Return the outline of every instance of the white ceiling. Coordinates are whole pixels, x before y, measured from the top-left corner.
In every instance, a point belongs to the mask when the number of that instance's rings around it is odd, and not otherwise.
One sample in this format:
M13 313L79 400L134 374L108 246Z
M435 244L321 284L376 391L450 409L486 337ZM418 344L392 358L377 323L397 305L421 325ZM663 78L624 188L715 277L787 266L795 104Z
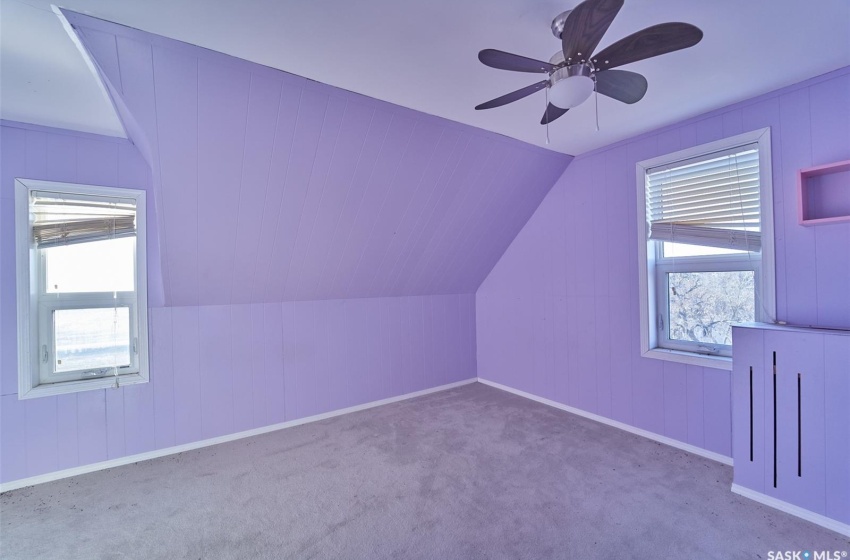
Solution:
M546 129L538 124L545 106L543 91L508 106L475 112L473 106L539 80L538 75L501 71L483 66L477 59L479 49L496 48L546 61L560 46L548 28L554 15L577 4L579 0L363 0L355 3L348 0L64 0L63 7L216 50L390 102L575 155L695 115L833 70L850 64L850 1L834 0L628 0L601 43L600 48L649 25L669 21L693 22L706 34L696 47L623 67L646 75L650 88L644 100L630 106L599 96L600 131L596 131L592 99L549 126L550 145L546 146ZM120 123L47 0L0 0L0 118L119 136L123 135Z

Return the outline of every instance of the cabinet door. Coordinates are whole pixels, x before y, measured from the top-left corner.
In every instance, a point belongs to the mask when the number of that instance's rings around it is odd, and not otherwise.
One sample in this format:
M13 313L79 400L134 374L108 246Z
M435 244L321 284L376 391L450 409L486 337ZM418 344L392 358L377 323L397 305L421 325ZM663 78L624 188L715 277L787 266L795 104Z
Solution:
M823 335L819 333L785 332L765 331L765 359L772 369L775 358L775 376L772 370L766 375L765 392L766 429L765 448L768 460L765 471L765 493L782 500L821 514L825 513L824 378L823 379L824 353Z
M733 327L733 346L734 350L732 378L733 434L734 482L738 485L760 492L764 492L765 452L764 445L764 379L766 374L764 359L764 331L760 329Z
M850 525L850 336L831 335L824 338L825 424L825 459L826 515Z

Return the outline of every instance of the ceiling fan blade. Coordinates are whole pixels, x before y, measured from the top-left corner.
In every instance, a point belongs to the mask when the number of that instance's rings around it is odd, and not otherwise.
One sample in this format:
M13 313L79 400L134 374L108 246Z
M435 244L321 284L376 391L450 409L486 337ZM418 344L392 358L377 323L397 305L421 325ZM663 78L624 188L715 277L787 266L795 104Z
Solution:
M618 70L608 70L596 72L596 91L599 93L628 104L632 104L642 99L646 92L648 87L646 78L640 74L628 71Z
M556 106L550 103L547 108L541 120L540 124L543 125L552 122L560 117L566 113L569 109L563 109Z
M703 32L695 26L685 23L672 22L652 26L637 32L618 41L593 56L593 60L597 69L604 70L690 47L698 43L703 38Z
M523 98L535 92L545 88L548 84L548 80L544 80L539 82L504 95L479 105L475 107L476 110L480 110L493 108L505 105Z
M486 49L479 52L478 57L481 62L486 65L494 68L513 71L536 73L547 73L552 71L556 68L547 62L540 61L514 54L492 49Z
M588 60L623 5L623 0L586 0L571 11L564 24L562 35L562 44L565 60L576 62L583 60Z

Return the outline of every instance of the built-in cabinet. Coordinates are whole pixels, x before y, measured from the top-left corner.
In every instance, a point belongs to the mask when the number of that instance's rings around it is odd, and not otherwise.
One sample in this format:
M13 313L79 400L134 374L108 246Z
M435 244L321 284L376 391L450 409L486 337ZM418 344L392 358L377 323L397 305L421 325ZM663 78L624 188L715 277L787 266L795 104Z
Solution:
M831 330L753 323L733 328L734 357L732 374L734 490L747 494L756 493L803 509L838 522L850 528L850 331Z

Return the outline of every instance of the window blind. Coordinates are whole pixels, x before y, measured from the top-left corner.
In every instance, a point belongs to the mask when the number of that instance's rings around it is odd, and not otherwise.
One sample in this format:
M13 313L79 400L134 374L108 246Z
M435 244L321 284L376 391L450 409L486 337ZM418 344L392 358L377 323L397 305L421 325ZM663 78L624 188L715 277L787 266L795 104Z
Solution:
M102 197L92 198L61 195L54 193L34 192L30 204L30 212L32 219L32 235L38 248L81 243L136 235L136 209L134 200Z
M758 252L761 248L759 155L757 143L650 169L646 172L648 239L663 241Z

